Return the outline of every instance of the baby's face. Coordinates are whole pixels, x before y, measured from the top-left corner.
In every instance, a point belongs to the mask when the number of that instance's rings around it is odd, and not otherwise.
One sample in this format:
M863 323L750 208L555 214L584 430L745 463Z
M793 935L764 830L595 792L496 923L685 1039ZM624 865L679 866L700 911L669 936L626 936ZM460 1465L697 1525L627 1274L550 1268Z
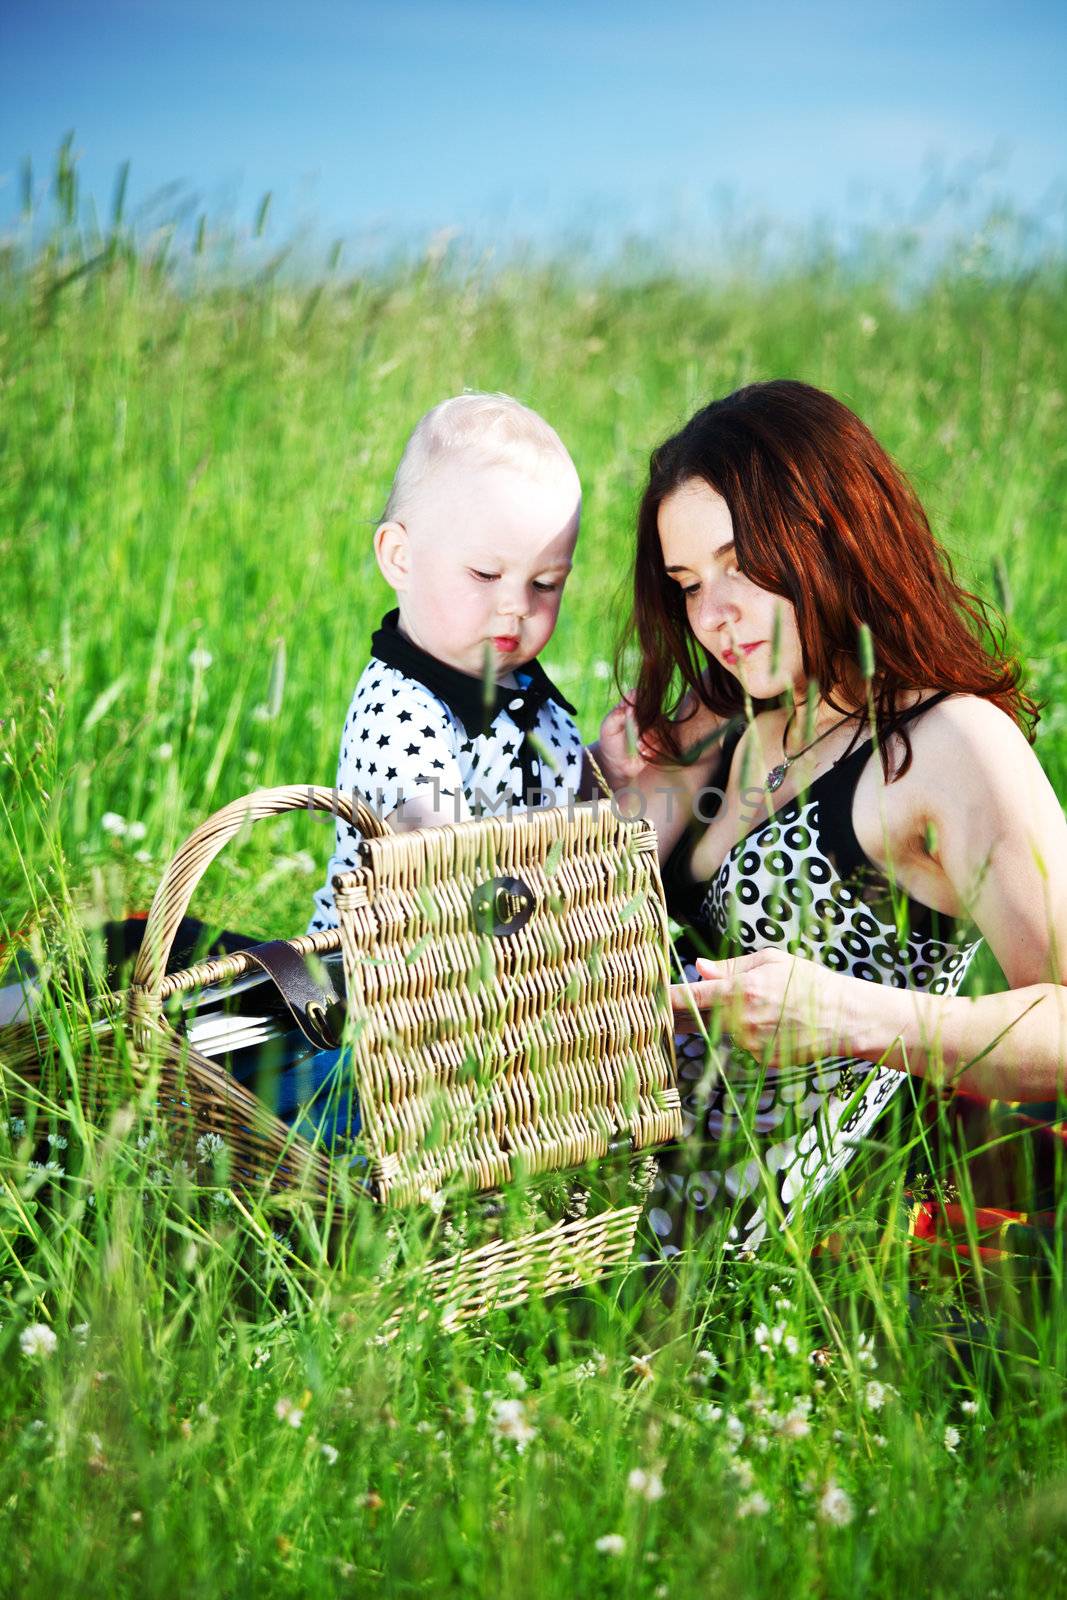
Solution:
M488 466L458 458L434 470L420 488L401 525L404 539L397 538L397 555L404 570L389 572L379 550L384 573L398 594L401 630L415 643L440 660L468 674L482 676L488 659L497 678L528 662L541 651L554 630L577 539L581 492L573 467L551 457L532 472L511 466Z

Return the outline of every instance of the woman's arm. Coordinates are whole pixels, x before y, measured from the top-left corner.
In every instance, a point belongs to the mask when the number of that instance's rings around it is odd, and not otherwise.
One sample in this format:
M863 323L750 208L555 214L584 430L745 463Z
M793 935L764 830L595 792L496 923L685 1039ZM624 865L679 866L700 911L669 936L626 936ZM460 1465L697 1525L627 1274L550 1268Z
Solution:
M829 1054L849 1054L952 1083L988 1098L1050 1100L1062 1091L1067 1073L1067 829L1062 810L1030 747L1011 721L989 703L968 696L943 703L916 729L913 770L903 782L922 799L920 832L932 841L928 851L992 948L1012 989L976 999L897 990L833 973L815 963L770 950L720 963L698 963L704 980L689 990L701 1011L725 1004L725 1024L753 1051L770 1048L777 1059L810 1060ZM672 995L680 1017L692 1012L683 985Z

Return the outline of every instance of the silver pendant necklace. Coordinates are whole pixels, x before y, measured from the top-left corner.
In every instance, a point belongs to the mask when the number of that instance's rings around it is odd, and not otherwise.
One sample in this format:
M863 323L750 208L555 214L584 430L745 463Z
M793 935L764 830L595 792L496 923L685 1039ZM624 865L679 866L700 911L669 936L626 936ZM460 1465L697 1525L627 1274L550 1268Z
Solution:
M772 793L779 789L792 765L831 733L859 714L854 712L845 715L791 756L785 753L785 744L795 711L795 707L790 713L782 735L783 760L768 771L765 778L765 788Z

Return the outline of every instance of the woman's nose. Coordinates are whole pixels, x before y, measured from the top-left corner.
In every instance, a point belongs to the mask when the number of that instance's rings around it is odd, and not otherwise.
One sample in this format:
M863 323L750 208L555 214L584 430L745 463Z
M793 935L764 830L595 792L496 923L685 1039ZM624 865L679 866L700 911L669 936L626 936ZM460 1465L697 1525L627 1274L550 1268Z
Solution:
M736 623L739 615L738 607L720 590L710 584L702 591L698 611L697 621L702 630L712 631L720 627L725 623Z

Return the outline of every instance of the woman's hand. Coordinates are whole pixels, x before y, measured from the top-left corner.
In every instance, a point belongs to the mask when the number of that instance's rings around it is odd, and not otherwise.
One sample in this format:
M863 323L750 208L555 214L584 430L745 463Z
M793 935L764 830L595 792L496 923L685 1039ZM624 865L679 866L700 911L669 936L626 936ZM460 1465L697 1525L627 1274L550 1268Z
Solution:
M697 960L700 982L673 985L670 992L676 1024L681 1032L698 1032L694 1006L704 1020L715 1010L722 1010L724 1028L736 1043L775 1067L842 1055L868 1058L870 1033L867 1019L878 991L869 982L833 972L815 962L773 948L721 961Z
M596 748L599 759L613 788L618 789L634 782L643 775L654 760L655 751L650 742L639 735L633 711L632 701L625 697L607 713L602 723Z

